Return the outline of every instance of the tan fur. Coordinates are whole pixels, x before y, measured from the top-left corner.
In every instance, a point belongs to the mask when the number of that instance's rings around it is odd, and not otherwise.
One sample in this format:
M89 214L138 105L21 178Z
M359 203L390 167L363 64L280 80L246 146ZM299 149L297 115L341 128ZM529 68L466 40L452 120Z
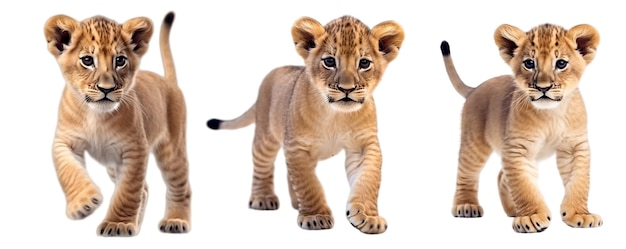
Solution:
M498 176L498 184L502 205L507 215L514 217L513 230L523 233L542 232L550 225L551 213L544 201L537 184L538 162L556 153L557 164L565 190L560 213L564 222L571 227L596 227L602 225L601 217L588 211L587 204L590 181L589 174L590 155L587 134L587 115L581 94L578 87L580 79L587 65L593 60L599 41L599 34L592 26L583 24L567 30L553 24L543 24L525 32L516 27L504 24L497 28L493 37L502 57L511 68L514 75L504 75L490 79L473 89L463 83L457 74L449 54L449 45L444 40L442 47L446 69L457 92L466 98L462 116L462 129L456 190L452 211L455 217L480 217L484 214L477 197L479 174L492 152L498 153L502 159L502 168Z
M313 230L333 228L334 223L331 211L326 202L322 187L315 173L317 162L328 158L344 150L346 154L345 168L351 189L347 204L346 215L351 224L364 233L383 233L387 227L385 219L378 214L377 201L381 179L381 152L377 135L377 125L375 105L372 94L380 80L386 67L397 55L404 38L404 33L400 25L392 21L383 22L370 29L358 20L349 16L343 16L323 26L317 21L308 17L299 18L292 27L292 35L296 50L305 62L305 66L286 66L277 68L269 73L262 82L256 102L248 111L238 118L230 121L210 120L207 125L214 129L233 129L256 123L253 145L254 168L252 190L249 208L263 210L274 210L280 206L274 191L274 163L279 150L283 145L288 170L291 205L299 211L298 224L301 228Z
M188 180L188 167L185 136L186 124L186 109L183 96L177 85L174 65L169 42L169 35L174 13L168 13L161 28L160 42L165 78L152 72L139 70L140 58L146 53L153 30L152 20L142 17L133 18L121 24L100 15L79 22L65 15L52 16L46 23L44 30L50 52L56 59L66 82L59 108L57 128L53 148L53 161L59 181L67 201L66 215L71 219L83 219L103 203L103 197L97 185L90 179L85 168L85 151L96 160L106 166L109 174L116 187L106 216L97 229L97 234L104 236L133 236L138 234L148 196L148 188L145 180L149 154L153 152L166 184L167 190L166 214L159 224L162 232L182 233L190 231L190 202L191 192Z

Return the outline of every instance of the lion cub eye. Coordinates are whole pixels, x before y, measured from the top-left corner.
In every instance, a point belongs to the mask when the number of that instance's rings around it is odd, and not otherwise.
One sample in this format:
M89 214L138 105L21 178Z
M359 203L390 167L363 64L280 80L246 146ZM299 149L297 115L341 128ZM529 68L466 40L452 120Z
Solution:
M535 64L534 60L530 59L527 59L523 61L524 66L525 68L530 70L535 68Z
M557 69L561 69L561 70L567 67L568 63L568 61L562 59L558 59L556 63L556 67Z
M371 67L371 63L372 63L370 60L366 59L361 59L359 62L359 69L366 70L370 68Z
M336 62L334 58L332 57L327 57L322 59L323 66L328 69L332 69L336 67Z
M92 68L94 65L94 58L91 56L87 55L80 58L81 65L87 68Z
M122 67L126 66L127 62L127 58L124 56L117 56L115 59L115 66L118 68L124 68Z

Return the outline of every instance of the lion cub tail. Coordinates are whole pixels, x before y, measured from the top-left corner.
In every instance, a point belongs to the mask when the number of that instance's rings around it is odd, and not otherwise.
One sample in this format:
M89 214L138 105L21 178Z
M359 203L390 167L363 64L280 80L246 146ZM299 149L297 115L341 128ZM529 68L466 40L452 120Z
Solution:
M467 97L474 88L467 85L463 82L457 73L450 54L450 49L449 45L447 41L442 41L440 48L442 53L447 73L452 84L456 91L463 97Z
M175 16L174 12L170 11L166 15L163 20L161 27L159 40L160 44L160 50L162 61L164 68L164 75L165 79L169 82L173 82L174 84L178 84L176 74L170 43L170 32Z
M231 120L211 119L207 122L207 126L211 129L215 130L222 129L226 129L230 130L242 128L254 123L255 119L256 105L252 105L247 111L240 116L236 118Z

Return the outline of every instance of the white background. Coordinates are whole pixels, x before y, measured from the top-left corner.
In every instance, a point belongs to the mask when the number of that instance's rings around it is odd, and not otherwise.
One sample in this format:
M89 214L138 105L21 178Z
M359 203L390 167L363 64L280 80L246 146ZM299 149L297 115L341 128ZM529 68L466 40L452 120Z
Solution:
M447 248L453 246L477 248L482 246L556 248L624 248L625 217L623 213L624 177L624 61L625 57L623 27L626 19L618 1L442 1L420 2L402 0L368 1L267 1L37 1L25 0L1 3L2 34L0 38L2 79L0 138L3 163L0 175L0 238L1 248L52 247L79 248L141 248L145 247L182 248L287 248L349 247L360 248ZM92 216L80 221L72 221L65 217L65 201L52 164L51 149L59 98L64 84L56 62L46 49L43 26L48 17L62 13L80 20L100 14L122 22L136 16L149 16L158 28L164 15L171 10L176 12L171 39L180 85L186 95L188 110L188 149L193 197L191 234L175 235L159 233L157 226L164 212L164 186L159 172L151 158L147 179L151 192L141 232L134 238L103 238L96 235L96 228L105 214L113 188L103 167L90 160L87 168L105 196L105 202ZM592 152L590 210L604 217L604 226L596 229L572 229L556 218L545 232L538 234L516 234L511 228L512 218L506 217L500 205L496 184L499 158L494 155L483 170L479 196L486 215L479 219L457 219L450 214L455 185L461 108L464 100L455 92L446 75L439 47L441 40L448 40L459 72L466 83L476 85L488 78L511 72L500 57L492 37L497 25L508 23L525 30L545 22L552 22L568 28L580 23L593 24L602 36L595 60L587 69L580 84L589 114L589 134ZM404 26L406 37L397 59L390 64L375 94L379 113L379 134L383 155L383 174L378 209L390 224L387 232L380 235L366 235L351 227L343 214L349 190L344 171L342 154L318 164L318 174L327 194L327 200L335 216L334 229L321 231L305 231L296 226L297 212L290 207L282 152L276 162L276 191L282 204L278 211L255 211L247 208L252 178L251 148L254 126L235 131L210 131L204 123L210 118L233 118L245 111L254 101L259 83L271 68L289 64L302 65L302 60L295 51L290 34L291 25L300 16L311 16L324 24L344 14L353 15L371 27L380 22L392 19ZM563 190L554 157L540 163L540 186L554 217L558 217ZM150 49L143 60L142 68L162 73L156 32Z

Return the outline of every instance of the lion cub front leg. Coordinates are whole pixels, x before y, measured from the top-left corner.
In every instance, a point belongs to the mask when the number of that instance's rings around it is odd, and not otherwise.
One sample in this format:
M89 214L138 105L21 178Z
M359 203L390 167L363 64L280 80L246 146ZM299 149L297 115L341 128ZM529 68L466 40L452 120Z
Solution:
M533 151L533 144L525 143L517 139L505 141L502 154L502 161L503 165L502 172L502 181L506 183L510 192L510 197L515 205L515 217L512 226L514 231L522 233L530 233L541 232L549 227L551 219L551 213L545 203L536 183L538 175L536 162L534 160L534 156L528 151Z
M573 141L567 144L573 144L573 146L567 146L557 149L557 164L565 189L565 194L561 206L561 210L562 220L571 227L582 228L598 227L602 225L603 221L600 215L589 213L587 204L590 182L590 178L589 174L590 168L590 153L588 143L585 137L579 141Z
M56 138L53 148L53 160L58 179L66 198L66 213L67 217L74 220L83 219L91 214L101 205L103 198L99 188L90 178L85 168L85 163L83 154L79 154L72 150L63 139Z
M346 208L346 215L351 225L366 234L377 234L384 233L388 227L386 220L378 214L378 209L377 205L380 185L381 183L381 170L382 162L381 151L378 142L374 142L362 150L354 151L346 150L346 163L345 161L346 172L351 189Z
M145 208L147 203L148 195L148 188L147 181L144 185L142 192L141 205L139 218L139 222L137 223L141 224L145 213ZM108 165L106 168L109 176L111 180L114 184L117 183L118 174L118 170L116 165Z
M97 234L102 236L113 237L119 236L124 237L137 235L140 229L143 206L147 197L147 188L145 180L148 157L148 149L144 146L136 145L130 147L123 152L122 164L120 169L117 170L117 181L115 191L112 197L107 214L97 229Z
M317 158L311 155L308 145L302 145L295 141L289 141L285 143L284 148L289 179L289 183L299 204L299 213L297 223L302 229L313 230L329 229L333 227L334 221L330 209L327 204L323 190L320 182L316 175L315 170L317 163Z

